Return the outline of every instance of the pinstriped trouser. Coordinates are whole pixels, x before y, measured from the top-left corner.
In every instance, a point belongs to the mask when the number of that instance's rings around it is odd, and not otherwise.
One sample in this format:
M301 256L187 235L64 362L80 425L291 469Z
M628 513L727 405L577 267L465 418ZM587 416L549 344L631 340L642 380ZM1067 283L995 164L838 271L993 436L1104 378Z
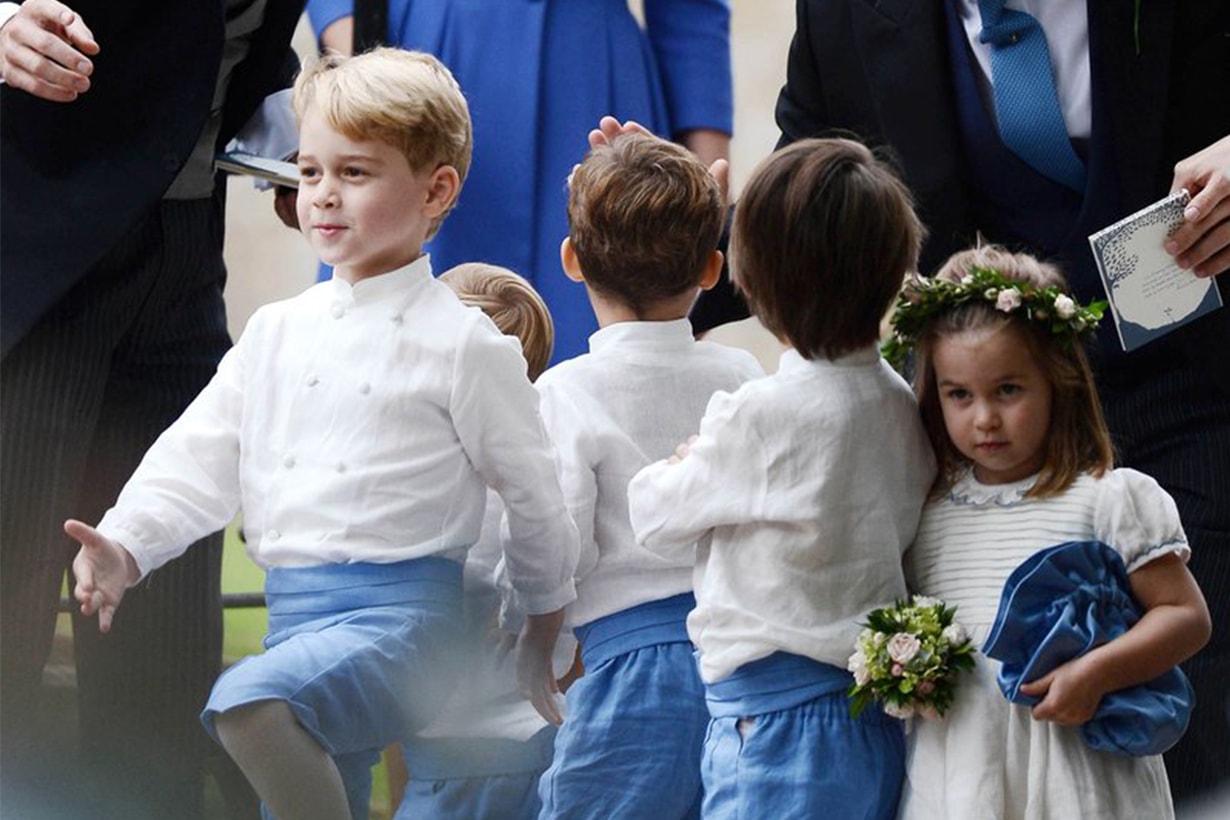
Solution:
M1158 366L1148 368L1148 376L1129 383L1103 385L1102 398L1120 464L1150 474L1174 497L1193 552L1189 567L1205 595L1213 620L1213 634L1208 646L1183 665L1196 691L1196 703L1186 735L1165 756L1172 794L1179 801L1230 777L1230 638L1230 392L1212 381L1209 369L1176 353ZM1209 367L1225 367L1226 350L1207 349Z
M229 344L222 293L224 282L221 198L164 202L152 209L5 358L0 366L3 446L0 524L0 620L3 678L0 690L5 814L30 795L41 813L20 816L199 817L207 739L196 718L219 671L221 651L220 536L210 537L127 593L110 634L100 637L94 620L74 619L83 769L78 774L69 768L71 749L48 749L50 766L39 752L45 736L35 719L41 672L50 648L61 580L77 549L61 531L66 516L97 522L151 443L207 382ZM68 793L88 795L88 805L68 805L60 815L51 808Z

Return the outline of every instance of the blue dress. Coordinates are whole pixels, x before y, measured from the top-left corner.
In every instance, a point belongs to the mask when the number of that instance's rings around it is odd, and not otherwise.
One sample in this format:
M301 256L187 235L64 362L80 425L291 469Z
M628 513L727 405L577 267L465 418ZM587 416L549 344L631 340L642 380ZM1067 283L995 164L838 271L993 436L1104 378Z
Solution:
M728 0L645 0L645 30L622 0L399 0L389 8L389 41L401 47L434 53L452 70L468 100L474 127L474 159L457 206L428 247L438 272L470 260L504 265L527 277L548 303L556 326L554 362L581 354L597 325L583 288L562 275L558 245L567 234L566 177L587 152L587 134L605 114L636 120L660 135L672 136L696 129L732 130L732 105ZM353 11L353 0L309 0L307 8L315 33Z

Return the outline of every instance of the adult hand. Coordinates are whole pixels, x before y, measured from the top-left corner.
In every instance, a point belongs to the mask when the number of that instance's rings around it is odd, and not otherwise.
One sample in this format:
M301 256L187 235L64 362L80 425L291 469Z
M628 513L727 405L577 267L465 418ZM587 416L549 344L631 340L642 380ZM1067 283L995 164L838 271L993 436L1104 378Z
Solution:
M522 696L529 700L544 719L554 725L559 725L564 721L559 705L560 694L552 663L553 650L564 620L563 608L550 613L528 616L517 645L516 674L518 688Z
M729 151L729 137L719 132L708 130L697 130L684 133L683 144L707 164L708 169L717 182L721 191L723 202L728 201L729 179L729 163L726 157ZM620 123L617 118L608 115L601 118L598 128L590 130L588 140L591 149L608 144L619 135L633 133L651 137L657 136L633 119Z
M131 554L117 542L101 534L94 528L79 521L71 519L64 524L65 533L82 545L72 565L76 583L73 596L80 602L81 613L87 616L98 614L100 632L105 633L109 631L116 611L127 588L140 579L140 572Z
M1186 188L1193 196L1184 214L1184 222L1166 242L1166 250L1176 257L1177 264L1201 277L1213 276L1230 269L1230 135L1176 164L1172 191Z
M93 63L87 58L98 54L99 48L92 33L76 13L56 0L28 0L0 30L0 71L6 84L40 98L55 102L70 102L89 89Z

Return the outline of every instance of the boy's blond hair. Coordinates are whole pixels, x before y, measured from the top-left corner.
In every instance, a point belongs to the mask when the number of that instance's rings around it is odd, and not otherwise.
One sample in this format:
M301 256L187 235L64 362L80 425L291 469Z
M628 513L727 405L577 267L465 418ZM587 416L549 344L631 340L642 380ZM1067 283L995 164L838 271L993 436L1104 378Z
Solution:
M450 71L435 57L426 53L381 47L352 57L329 54L308 65L295 82L292 105L299 122L313 105L330 128L354 141L376 140L399 149L414 172L431 171L446 165L454 167L462 184L470 168L473 138L468 106L460 88ZM432 236L447 214L447 209L431 227Z
M452 268L440 276L440 280L449 286L465 304L480 308L503 334L514 336L520 340L530 380L536 380L547 367L553 350L554 332L553 321L545 303L529 282L512 271L499 266L483 263L463 263Z
M703 164L689 150L661 139L637 134L622 134L605 145L594 148L573 173L569 187L568 215L571 241L587 284L607 296L618 300L639 315L650 304L679 295L697 286L719 241L724 215L721 189Z

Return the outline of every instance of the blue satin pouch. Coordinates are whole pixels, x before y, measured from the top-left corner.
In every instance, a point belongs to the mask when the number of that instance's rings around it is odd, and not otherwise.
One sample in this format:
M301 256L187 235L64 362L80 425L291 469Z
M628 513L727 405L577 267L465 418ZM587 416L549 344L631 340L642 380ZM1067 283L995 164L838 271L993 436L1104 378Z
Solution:
M1001 595L1000 606L982 653L1001 662L998 683L1007 700L1030 707L1040 700L1020 693L1020 686L1123 634L1139 620L1142 611L1131 594L1126 568L1120 554L1102 542L1087 541L1062 543L1035 553L1010 574ZM1195 693L1183 672L1176 666L1149 682L1105 695L1092 719L1078 729L1087 745L1096 750L1135 756L1160 754L1175 744L1187 728Z

